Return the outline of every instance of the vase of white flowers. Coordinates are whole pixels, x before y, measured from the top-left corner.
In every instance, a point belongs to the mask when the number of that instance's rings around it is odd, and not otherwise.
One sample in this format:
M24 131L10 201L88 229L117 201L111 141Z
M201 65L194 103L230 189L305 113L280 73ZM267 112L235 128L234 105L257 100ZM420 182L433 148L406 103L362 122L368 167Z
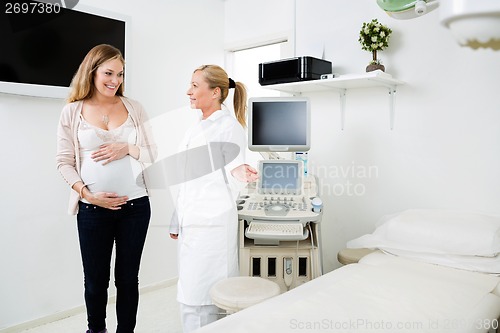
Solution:
M363 23L359 38L358 40L362 46L362 49L368 51L372 52L372 59L369 64L366 68L366 71L369 72L378 69L385 71L385 68L377 57L377 51L380 51L388 47L388 43L392 30L386 26L379 23L377 19L372 19L371 22L367 22Z

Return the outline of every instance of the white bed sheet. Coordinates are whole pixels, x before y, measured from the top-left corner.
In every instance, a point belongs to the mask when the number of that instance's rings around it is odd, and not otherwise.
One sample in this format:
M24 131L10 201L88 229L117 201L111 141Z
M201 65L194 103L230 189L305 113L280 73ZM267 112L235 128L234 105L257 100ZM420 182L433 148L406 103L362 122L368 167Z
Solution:
M347 265L285 293L208 325L197 331L198 333L221 332L334 332L433 332L487 332L491 321L500 316L500 297L492 293L499 283L499 277L423 263L386 255L378 252L365 257L357 264Z

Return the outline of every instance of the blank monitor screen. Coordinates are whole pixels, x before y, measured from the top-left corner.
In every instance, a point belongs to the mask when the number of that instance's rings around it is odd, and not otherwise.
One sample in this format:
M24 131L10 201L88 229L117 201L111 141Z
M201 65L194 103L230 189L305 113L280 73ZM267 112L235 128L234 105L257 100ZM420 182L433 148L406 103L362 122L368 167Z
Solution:
M269 151L273 152L296 151L308 151L310 148L310 102L308 98L304 97L259 97L259 98L249 98L249 149L253 151Z
M302 184L302 161L282 160L262 160L260 163L259 168L258 193L262 194L291 195L297 195L301 194Z

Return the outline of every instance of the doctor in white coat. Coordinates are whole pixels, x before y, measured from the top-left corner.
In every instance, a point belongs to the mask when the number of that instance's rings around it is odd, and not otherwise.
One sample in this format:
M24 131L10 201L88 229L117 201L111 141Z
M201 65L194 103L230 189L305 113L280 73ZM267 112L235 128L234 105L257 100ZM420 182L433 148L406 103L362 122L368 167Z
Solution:
M239 275L237 248L237 235L238 223L236 201L238 192L246 183L257 180L257 171L245 163L244 156L246 145L244 126L246 126L246 89L242 83L233 81L221 67L214 65L204 65L194 71L188 93L192 108L201 110L200 120L186 132L179 155L179 171L183 172L184 182L180 185L176 208L171 224L170 237L178 240L179 268L178 290L177 299L180 304L184 332L189 332L218 319L219 310L212 302L208 292L215 282L225 278ZM226 109L221 108L231 88L234 88L234 116Z

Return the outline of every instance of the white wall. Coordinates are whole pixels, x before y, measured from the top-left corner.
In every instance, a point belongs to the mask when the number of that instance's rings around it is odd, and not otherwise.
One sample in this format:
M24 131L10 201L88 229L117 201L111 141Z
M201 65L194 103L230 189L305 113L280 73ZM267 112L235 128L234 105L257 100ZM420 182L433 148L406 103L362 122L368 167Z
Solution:
M249 47L261 44L262 40L271 40L286 38L294 34L293 25L294 18L293 14L294 4L293 0L272 1L258 0L253 1L231 0L225 1L225 8L227 15L225 15L225 31L224 40L226 49L236 49Z
M0 94L0 131L3 143L1 152L0 177L1 186L0 199L1 204L0 263L2 272L0 286L0 329L16 325L83 305L83 279L76 227L76 217L66 214L69 189L55 168L56 127L64 101L59 100ZM217 63L223 65L223 30L224 4L222 0L160 1L80 0L81 4L131 16L131 52L127 57L126 71L129 75L125 94L142 102L154 123L158 142L163 156L176 151L178 142L194 113L189 109L186 93L193 69L204 63ZM166 191L156 190L151 198L153 215L144 253L140 276L141 287L150 286L177 277L176 243L168 237L168 222L171 211L171 199Z
M388 73L407 83L399 88L396 95L396 114L394 131L389 129L389 104L387 90L383 88L349 90L347 96L345 130L340 130L340 108L338 92L310 93L313 103L312 127L313 133L310 160L311 168L321 174L322 197L325 203L325 210L322 226L325 266L327 272L339 266L335 254L351 239L372 231L381 216L410 208L437 208L479 211L500 214L500 149L500 102L498 98L500 70L498 63L500 51L464 49L457 44L448 30L440 25L438 12L434 11L418 19L401 21L390 18L371 0L297 0L296 55L311 55L332 61L335 71L342 74L363 73L372 54L361 49L357 39L362 23L375 18L393 30L389 48L379 53ZM237 9L244 0L231 0L232 8L226 7L226 16L237 22L247 14ZM224 27L234 36L254 28L235 24ZM349 194L348 189L354 190L355 185L362 195ZM270 37L275 32L270 24L267 31ZM268 0L270 6L282 1Z

